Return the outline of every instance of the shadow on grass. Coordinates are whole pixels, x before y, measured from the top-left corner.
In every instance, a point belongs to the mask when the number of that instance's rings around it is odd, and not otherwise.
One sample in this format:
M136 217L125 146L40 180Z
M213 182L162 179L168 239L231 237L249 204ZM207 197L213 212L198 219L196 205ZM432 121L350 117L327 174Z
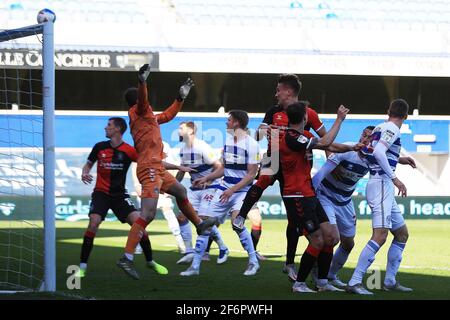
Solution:
M177 265L176 261L182 256L175 249L171 251L154 250L154 260L170 269L168 275L159 275L146 267L143 255L135 255L135 265L141 276L141 280L133 280L116 266L116 262L123 252L123 248L108 246L94 246L90 259L87 276L81 279L81 289L68 290L66 284L69 276L66 272L68 266L78 264L81 245L57 241L57 295L34 294L18 296L16 298L41 299L71 299L86 298L123 300L130 299L221 300L311 300L334 299L365 299L369 300L392 299L400 300L411 299L450 299L450 277L446 276L400 272L398 278L403 284L415 288L413 293L386 292L379 290L374 290L375 295L370 297L355 296L343 292L310 294L294 294L291 290L292 283L288 280L287 275L281 272L283 265L284 257L270 256L268 260L260 262L261 268L256 276L248 277L243 275L248 259L233 252L226 263L222 265L216 265L217 249L211 249L211 261L203 261L200 276L182 277L178 274L186 269L188 265ZM80 228L66 228L58 230L58 240L81 237L85 229ZM104 228L99 231L98 237L126 237L129 232ZM349 280L354 269L344 268L340 274L341 280ZM149 234L170 234L163 231ZM300 259L296 258L297 267Z

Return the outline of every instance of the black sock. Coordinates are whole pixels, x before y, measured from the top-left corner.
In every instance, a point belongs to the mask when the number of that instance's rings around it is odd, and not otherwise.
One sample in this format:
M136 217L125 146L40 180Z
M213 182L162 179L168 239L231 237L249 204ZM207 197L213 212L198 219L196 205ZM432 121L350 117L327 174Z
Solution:
M254 248L256 251L257 245L258 243L262 232L261 227L255 228L252 227L251 234L251 236Z
M210 236L208 242L207 249L206 247L205 253L209 253L211 246L213 242L214 241L212 236Z
M92 250L94 241L95 233L88 231L87 230L84 236L83 241L80 258L80 262L83 263L87 263L91 252Z
M149 239L148 234L144 234L141 239L140 241L140 245L142 249L145 256L146 261L148 262L153 260L151 244Z
M242 206L240 210L239 215L246 219L249 212L257 201L260 199L264 190L260 187L255 184L250 187L250 188L247 193Z
M295 257L298 243L300 234L299 236L298 228L295 226L288 224L286 230L287 247L286 256L286 264L293 264L295 260Z
M297 276L297 282L305 282L314 265L317 260L318 255L320 254L320 250L315 248L310 245L309 244L302 256L300 263L299 270Z
M330 267L333 257L333 247L324 247L320 253L318 257L317 264L318 262L318 278L321 279L327 279Z

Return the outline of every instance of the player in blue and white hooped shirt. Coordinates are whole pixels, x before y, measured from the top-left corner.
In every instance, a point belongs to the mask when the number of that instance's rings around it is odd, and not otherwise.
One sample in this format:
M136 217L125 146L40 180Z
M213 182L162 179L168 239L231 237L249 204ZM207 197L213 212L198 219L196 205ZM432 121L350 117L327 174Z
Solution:
M337 274L346 262L350 253L354 246L354 239L356 231L356 216L354 206L351 197L355 190L358 181L362 178L370 171L364 155L361 151L348 151L344 153L336 153L331 155L326 163L316 174L313 178L312 182L318 197L334 229L333 237L339 241L340 245L334 253L328 277L331 284L338 287L345 287L347 283L343 283L338 277ZM368 145L374 126L367 126L361 134L359 141L359 145ZM343 145L337 144L333 144L328 150L334 152L343 152L346 147L357 145L353 142L348 142ZM413 159L409 157L399 157L399 164L408 164L415 168L415 163Z
M369 172L368 166L364 159L364 155L359 151L349 151L357 144L351 142L343 144L332 144L328 150L336 153L332 154L327 161L313 177L312 182L318 198L327 215L333 230L332 235L336 243L340 241L340 246L335 251L328 276L330 282L333 286L344 287L347 285L338 279L337 273L345 263L354 245L354 238L356 230L356 216L352 200L352 195L355 190L357 182ZM360 146L368 145L370 136L374 127L369 125L363 131L360 137L359 142Z
M395 200L395 187L398 187L400 196L406 196L407 192L406 186L395 176L395 169L399 159L401 146L400 137L400 129L408 114L409 107L406 101L402 99L396 99L391 102L388 112L389 117L387 122L382 123L375 127L371 136L370 144L363 150L370 168L370 176L366 191L366 198L372 212L372 223L373 233L371 239L361 252L358 263L346 289L352 293L369 295L374 294L363 287L362 280L367 270L375 259L376 254L387 238L389 231L393 234L394 238L388 252L388 259L383 289L408 292L413 290L399 284L396 277L402 258L402 254L409 235L402 215Z
M223 151L223 163L221 167L208 175L195 181L193 185L202 185L219 178L223 177L220 185L208 207L200 207L199 216L210 217L218 217L220 222L223 223L229 214L232 220L238 215L247 191L253 183L255 177L257 173L258 167L260 160L260 152L258 143L251 137L247 133L246 129L249 121L248 115L245 111L237 110L231 110L227 122L227 132L226 139ZM254 275L259 269L259 264L250 234L245 227L239 232L237 231L240 241L243 247L249 254L249 263L243 275L249 276ZM209 236L208 232L204 232L198 236L196 244L194 259L191 266L179 275L186 276L198 275L202 257L207 245Z
M196 134L197 128L193 122L181 122L178 130L180 141L184 143L180 150L180 161L182 166L191 168L194 171L190 171L191 183L199 179L208 175L216 169L218 169L221 165L220 161L211 146L201 139L196 138ZM205 186L199 187L192 185L188 189L188 198L194 209L199 213L201 205L207 207L220 183L219 179L215 179ZM179 222L181 230L181 234L185 242L186 250L185 254L181 259L177 261L177 264L187 264L191 263L194 257L194 250L192 246L192 235L191 226L187 218L180 216ZM229 251L223 241L216 225L211 230L211 238L219 245L219 255L217 261L218 265L226 262ZM179 182L184 178L184 172L179 171L176 177Z

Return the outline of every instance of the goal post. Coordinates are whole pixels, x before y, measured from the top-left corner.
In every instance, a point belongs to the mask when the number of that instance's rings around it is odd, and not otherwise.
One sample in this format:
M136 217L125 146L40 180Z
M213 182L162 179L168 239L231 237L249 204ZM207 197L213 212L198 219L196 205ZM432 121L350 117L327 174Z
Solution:
M42 92L39 94L42 98L42 142L37 144L42 147L43 159L43 222L44 226L43 237L43 278L39 287L35 287L29 288L21 283L18 284L17 288L54 292L56 289L56 255L55 251L56 247L55 224L55 137L54 120L55 86L54 47L54 21L47 22L16 29L6 30L0 31L0 43L9 41L18 40L27 37L42 34ZM13 111L8 109L9 102L8 101L12 91L8 86L8 80L12 79L6 75L6 69L3 83L5 87L0 98L2 107L4 104L6 114ZM22 93L19 87L13 94L17 95L19 100ZM29 145L24 143L23 145L19 145L18 149ZM17 246L14 242L8 245ZM34 104L30 102L32 110ZM2 48L0 45L0 52L1 54ZM37 161L35 165L41 164Z

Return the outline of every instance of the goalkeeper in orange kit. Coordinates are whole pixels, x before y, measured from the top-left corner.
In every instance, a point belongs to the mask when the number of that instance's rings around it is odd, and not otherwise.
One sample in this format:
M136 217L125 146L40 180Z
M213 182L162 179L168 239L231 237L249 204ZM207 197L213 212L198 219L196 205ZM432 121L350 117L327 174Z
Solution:
M161 114L155 115L148 101L146 80L150 72L150 67L147 63L138 71L139 87L126 89L125 98L129 107L129 117L131 133L134 141L134 146L138 154L137 165L137 176L142 188L140 217L133 224L129 233L123 257L117 261L117 265L121 268L130 276L135 279L140 279L134 267L133 260L133 253L143 234L147 225L155 218L157 203L160 191L175 196L179 209L196 226L199 233L214 224L216 220L212 218L203 221L197 215L188 199L186 190L164 167L162 161L163 157L163 146L159 124L167 122L174 118L181 108L185 99L194 83L190 78L180 87L178 96L171 106Z

